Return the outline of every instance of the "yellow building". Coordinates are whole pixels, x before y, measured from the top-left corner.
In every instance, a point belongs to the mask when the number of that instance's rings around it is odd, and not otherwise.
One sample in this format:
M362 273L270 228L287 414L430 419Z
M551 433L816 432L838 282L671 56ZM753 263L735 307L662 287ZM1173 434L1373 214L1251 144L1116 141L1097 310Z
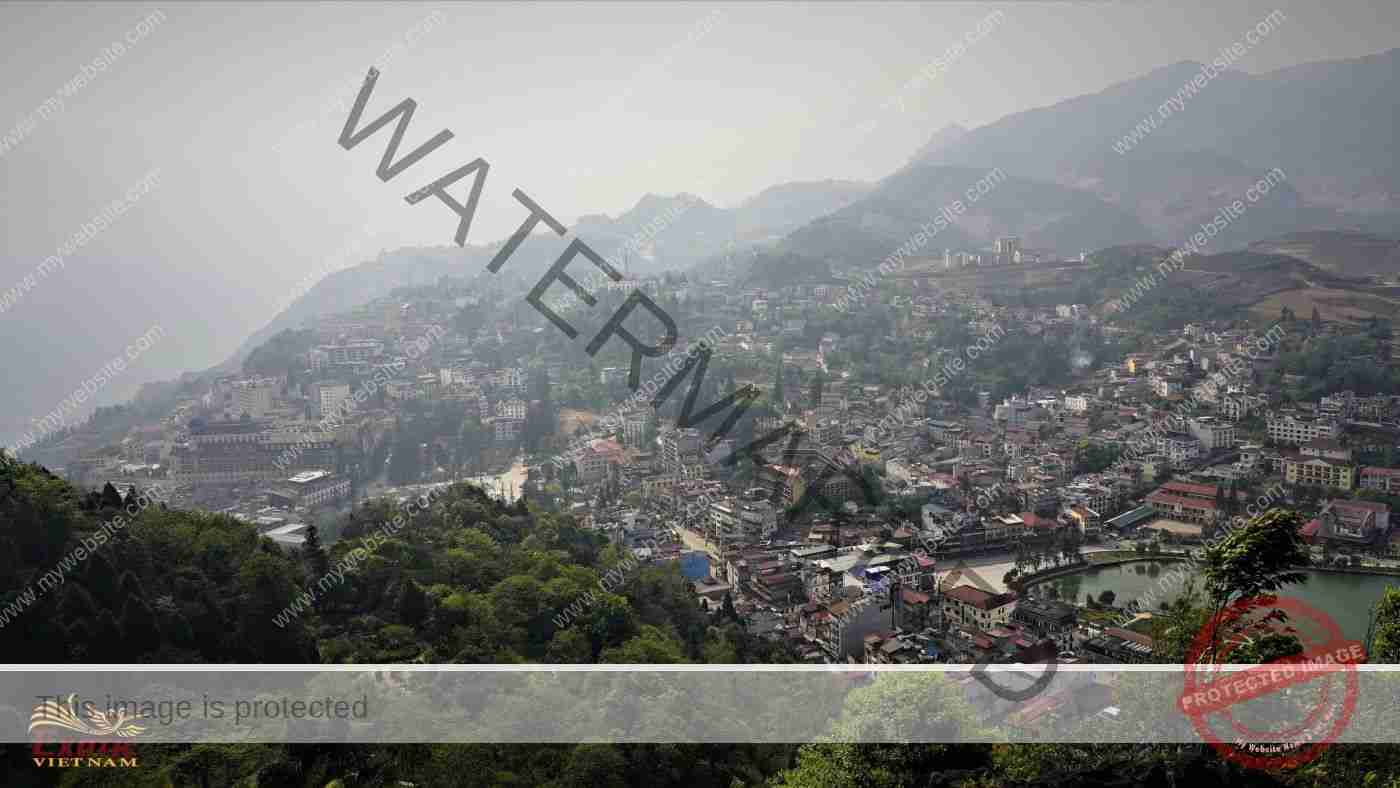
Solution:
M1355 485L1355 467L1349 464L1329 461L1320 457L1285 456L1282 461L1283 469L1286 482L1291 485L1326 486L1350 491Z

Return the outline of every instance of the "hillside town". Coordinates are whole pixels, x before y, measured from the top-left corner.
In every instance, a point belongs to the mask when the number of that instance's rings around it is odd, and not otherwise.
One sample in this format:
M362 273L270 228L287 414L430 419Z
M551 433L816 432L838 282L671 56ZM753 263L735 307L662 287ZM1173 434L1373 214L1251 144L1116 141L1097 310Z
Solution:
M1400 493L1400 396L1339 390L1306 400L1303 376L1289 372L1288 358L1354 339L1355 328L1313 320L1191 322L1172 332L1145 332L1128 315L1082 303L1020 304L942 287L949 251L923 274L763 288L723 278L629 277L598 292L602 303L645 296L683 326L661 372L633 391L626 354L566 354L540 337L555 329L528 305L500 307L507 296L449 280L434 288L409 289L277 336L248 356L243 369L182 391L162 418L135 421L96 447L92 429L72 431L44 448L75 457L62 472L88 487L162 488L172 502L232 515L288 549L303 544L311 527L333 542L336 519L369 498L405 499L467 479L495 497L568 514L644 562L677 562L704 609L728 612L799 659L814 662L1129 662L1150 660L1153 596L1112 592L1065 599L1051 579L1153 556L1178 557L1274 505L1289 505L1307 514L1305 532L1318 566L1388 566L1400 556L1400 533L1388 520ZM1002 239L976 266L1037 266L1014 239ZM1033 355L1058 364L1045 383L1021 386L1007 370ZM1390 334L1381 331L1363 363L1394 370ZM712 401L737 417L728 426L690 413ZM896 367L864 353L872 337L901 354ZM549 305L569 316L584 307L566 294ZM700 399L675 412L687 388Z
M1400 171L1394 155L1400 96L1400 2L532 2L182 3L163 10L117 2L0 3L10 118L0 137L6 199L0 321L7 329L6 407L0 409L0 611L5 785L286 788L1195 788L1400 788Z

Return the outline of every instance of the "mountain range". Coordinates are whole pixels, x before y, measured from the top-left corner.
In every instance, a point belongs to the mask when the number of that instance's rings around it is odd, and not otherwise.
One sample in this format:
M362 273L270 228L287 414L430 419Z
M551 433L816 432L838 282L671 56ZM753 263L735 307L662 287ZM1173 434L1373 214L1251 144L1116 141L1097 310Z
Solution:
M1360 58L1305 64L1256 75L1227 70L1193 91L1184 88L1203 74L1204 65L1190 61L1170 65L1096 93L1013 114L983 127L942 139L916 157L916 163L992 168L1086 191L1138 216L1166 239L1208 208L1200 203L1238 194L1239 178L1281 168L1300 204L1284 207L1268 222L1275 223L1293 212L1304 224L1329 224L1392 232L1400 225L1400 164L1392 151L1400 108L1400 48ZM1124 144L1151 115L1148 133ZM1168 100L1190 93L1179 109Z
M876 183L830 180L776 185L727 210L691 194L647 195L620 216L587 215L572 229L617 265L637 274L686 268L740 246L771 251L785 269L800 270L803 257L818 263L813 270L875 266L942 213L952 220L919 248L915 256L940 257L943 249L980 249L1001 236L1019 236L1027 249L1046 249L1067 256L1111 246L1144 243L1170 247L1181 244L1262 179L1271 178L1270 189L1210 240L1210 253L1249 247L1258 253L1300 254L1326 271L1348 262L1347 276L1395 271L1394 243L1384 236L1400 234L1400 167L1391 151L1400 108L1400 53L1400 49L1356 59L1307 64L1256 75L1226 69L1165 114L1160 109L1203 73L1203 65L1189 61L1170 65L1094 93L1014 114L980 128L947 125L933 133L905 167ZM235 363L269 336L313 316L351 308L397 286L431 283L444 274L460 275L462 262L485 262L499 245L482 247L398 250L328 277L245 342L230 362ZM525 254L517 270L527 275L550 261ZM1150 132L1123 143L1151 115ZM984 194L969 200L969 189L994 180ZM947 208L961 199L963 210L955 215Z

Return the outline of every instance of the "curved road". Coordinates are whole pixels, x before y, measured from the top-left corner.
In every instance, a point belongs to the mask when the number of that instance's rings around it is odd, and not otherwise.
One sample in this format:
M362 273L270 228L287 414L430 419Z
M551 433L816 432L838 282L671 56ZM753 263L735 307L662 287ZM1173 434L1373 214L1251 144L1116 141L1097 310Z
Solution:
M1003 592L1007 590L1002 577L1015 566L1014 554L999 554L976 557L972 559L944 558L939 563L939 572L950 570L960 563L973 570L997 592ZM1083 547L1082 553L1086 555L1094 553L1110 551L1120 549L1116 546L1093 545Z
M969 559L951 558L942 558L939 563L939 572L945 572L960 564L975 571L993 590L999 593L1007 590L1002 577L1015 566L1014 554L993 554ZM718 551L697 532L676 526L682 541L687 549L705 552L714 559L718 559ZM1121 549L1116 544L1085 546L1082 551L1085 555Z

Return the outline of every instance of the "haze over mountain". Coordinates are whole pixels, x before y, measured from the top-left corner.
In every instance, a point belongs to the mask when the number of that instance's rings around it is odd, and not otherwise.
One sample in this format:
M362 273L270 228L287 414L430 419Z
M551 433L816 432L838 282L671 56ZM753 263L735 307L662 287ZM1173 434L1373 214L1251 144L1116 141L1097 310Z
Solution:
M852 203L871 191L872 184L853 181L828 180L819 182L789 183L771 187L745 201L736 210L736 233L742 238L753 238L792 231L816 218L830 214Z
M1078 251L1151 238L1151 232L1132 216L1086 192L1010 174L1003 176L970 167L914 165L884 179L870 195L789 235L783 247L811 257L840 260L855 266L877 263L944 212L953 223L941 230L919 250L917 256L941 256L944 249L979 248L1004 235L1021 235L1026 246ZM973 203L966 194L981 179L990 185L986 194ZM962 204L966 210L959 212L953 205Z
M680 220L693 233L660 234L649 251L658 267L708 253L729 221L740 243L772 245L794 231L811 241L811 220L843 211L918 153L938 163L1079 188L1099 203L1068 196L1073 212L1050 219L1040 190L1029 205L985 206L990 216L1069 248L1110 239L1133 217L1160 244L1212 207L1213 179L1160 196L1133 174L1076 166L1068 179L1056 175L1077 133L1106 157L1113 141L1177 90L1176 75L1159 79L1164 94L1138 84L1140 107L1075 113L1121 80L1187 58L1204 60L1278 7L1288 21L1132 153L1219 154L1256 173L1279 165L1303 202L1271 219L1261 208L1235 244L1312 227L1352 227L1383 235L1395 232L1392 161L1374 156L1394 129L1394 53L1355 58L1394 46L1395 4L1325 7L1290 0L1232 4L1011 4L1002 23L932 78L913 83L935 56L979 26L989 8L973 4L852 6L767 4L568 6L546 4L181 6L80 91L62 94L75 72L149 13L124 4L91 5L75 20L71 5L13 5L0 12L0 56L13 74L0 156L5 223L0 292L15 286L79 228L150 170L160 170L160 185L0 317L0 338L12 349L13 406L0 416L0 443L14 439L155 323L167 335L80 409L126 399L143 382L218 364L270 321L291 322L444 272L459 276L521 221L518 186L567 225L606 212L591 231L624 243L612 221L634 228L641 195L692 193L723 213ZM447 129L455 139L388 184L375 175L388 129L349 152L336 144L347 109L371 64L383 70L366 119L412 97L418 107L400 155ZM408 207L404 194L479 155L493 166L467 250L425 251L450 242L454 218L435 200ZM763 192L776 183L817 191L773 212ZM1050 111L1056 116L1024 135L1010 131L1023 115ZM1238 81L1265 91L1239 102L1224 98ZM880 206L871 216L909 218L914 206ZM999 230L967 226L967 243L981 243ZM56 94L65 98L60 111L35 114ZM1229 146L1214 146L1216 123L1226 128ZM1334 223L1312 209L1347 211ZM340 253L349 238L363 239L359 251ZM879 245L897 231L877 223ZM986 140L1004 125L1000 151ZM1271 145L1292 162L1266 160ZM1335 150L1312 153L1335 136Z
M692 194L644 195L632 209L615 217L598 214L582 216L571 230L618 268L634 275L682 269L721 253L732 244L747 244L771 238L852 201L869 187L848 180L782 184L763 191L731 210L717 207ZM486 245L398 249L324 278L263 327L248 337L224 366L231 367L274 334L314 316L345 311L401 287L432 284L445 275L459 277L481 271L503 242ZM537 244L524 244L516 251L506 276L514 280L533 283L554 259L554 251Z
M831 267L876 265L957 200L968 207L915 255L939 256L943 249L981 249L1002 235L1020 235L1026 248L1055 250L1065 255L1134 243L1177 245L1267 173L1254 163L1268 160L1243 141L1258 124L1241 118L1247 111L1266 118L1278 117L1269 104L1288 85L1311 94L1335 84L1349 85L1330 105L1382 123L1373 104L1380 89L1400 94L1381 72L1400 77L1397 49L1371 58L1295 67L1260 77L1225 71L1187 106L1126 154L1115 153L1106 130L1128 129L1201 69L1196 62L1177 63L1093 94L1017 114L975 130L954 123L937 130L902 169L875 184L836 179L778 184L726 210L690 193L642 196L632 208L616 216L586 214L571 229L616 265L638 275L688 267L738 245L776 241L780 256L768 259L756 282L769 282L778 274L826 277ZM1388 213L1355 210L1389 206L1395 198L1385 169L1368 173L1339 157L1336 177L1313 176L1315 166L1297 170L1211 241L1216 252L1262 242L1256 251L1305 254L1298 242L1263 241L1298 229L1390 223ZM397 249L326 277L263 327L246 338L222 367L229 369L274 334L314 316L348 310L398 287L431 284L441 277L481 269L501 244ZM1279 124L1286 139L1272 146L1308 162L1332 154L1326 138L1294 127L1324 124L1315 102L1302 102L1290 111L1305 117L1301 124ZM553 258L527 244L512 265L514 276L537 276ZM1006 175L975 203L967 200L967 189L996 168ZM1376 135L1344 126L1335 132L1363 141L1377 160L1385 160ZM1244 158L1209 149L1211 123L1227 119L1217 145ZM1364 270L1380 273L1389 258L1383 256ZM1350 190L1350 201L1328 200L1340 190ZM1319 201L1312 205L1298 191L1308 187ZM1383 248L1389 240L1377 238L1372 247Z
M1267 254L1283 254L1305 261L1319 268L1341 276L1354 277L1380 276L1394 279L1400 276L1400 240L1364 233L1348 231L1315 231L1286 234L1280 237L1264 239L1250 244L1250 251Z
M1161 117L1158 109L1202 73L1202 64L1191 61L1176 63L1094 93L1011 115L944 143L940 135L917 159L923 163L991 168L1083 189L1139 217L1163 242L1172 242L1242 193L1251 181L1276 167L1286 173L1287 188L1270 196L1267 214L1251 206L1248 231L1237 231L1234 245L1290 229L1326 226L1396 227L1400 206L1400 167L1393 154L1394 132L1400 119L1400 48L1360 58L1300 65L1256 75L1227 69L1184 100L1181 108ZM1121 153L1114 147L1148 116L1157 116L1156 126Z
M1025 247L1051 249L1065 255L1133 242L1177 246L1277 166L1284 178L1210 242L1213 251L1243 248L1255 241L1309 228L1399 228L1400 171L1389 154L1390 137L1376 129L1395 129L1400 118L1400 53L1399 49L1361 58L1296 66L1256 76L1226 69L1124 154L1112 145L1202 72L1200 62L1178 62L1094 93L1015 114L974 130L952 123L934 132L905 168L874 184L837 180L774 185L729 211L685 192L671 197L648 194L623 215L583 215L573 229L606 256L638 273L687 266L722 252L729 243L786 235L780 246L787 252L848 265L876 265L995 168L1008 176L919 252L934 257L945 248L981 248L1003 235L1021 235ZM397 253L384 258L386 267L366 269L366 282L349 273L249 338L240 355L279 330L316 313L355 306L387 286L431 281L448 269L423 264L417 252L406 252L407 270L393 271ZM441 261L460 260L465 253L442 252Z
M944 127L934 133L924 145L916 151L910 163L915 164L933 160L936 154L964 138L968 133L968 129L960 124L955 123Z

